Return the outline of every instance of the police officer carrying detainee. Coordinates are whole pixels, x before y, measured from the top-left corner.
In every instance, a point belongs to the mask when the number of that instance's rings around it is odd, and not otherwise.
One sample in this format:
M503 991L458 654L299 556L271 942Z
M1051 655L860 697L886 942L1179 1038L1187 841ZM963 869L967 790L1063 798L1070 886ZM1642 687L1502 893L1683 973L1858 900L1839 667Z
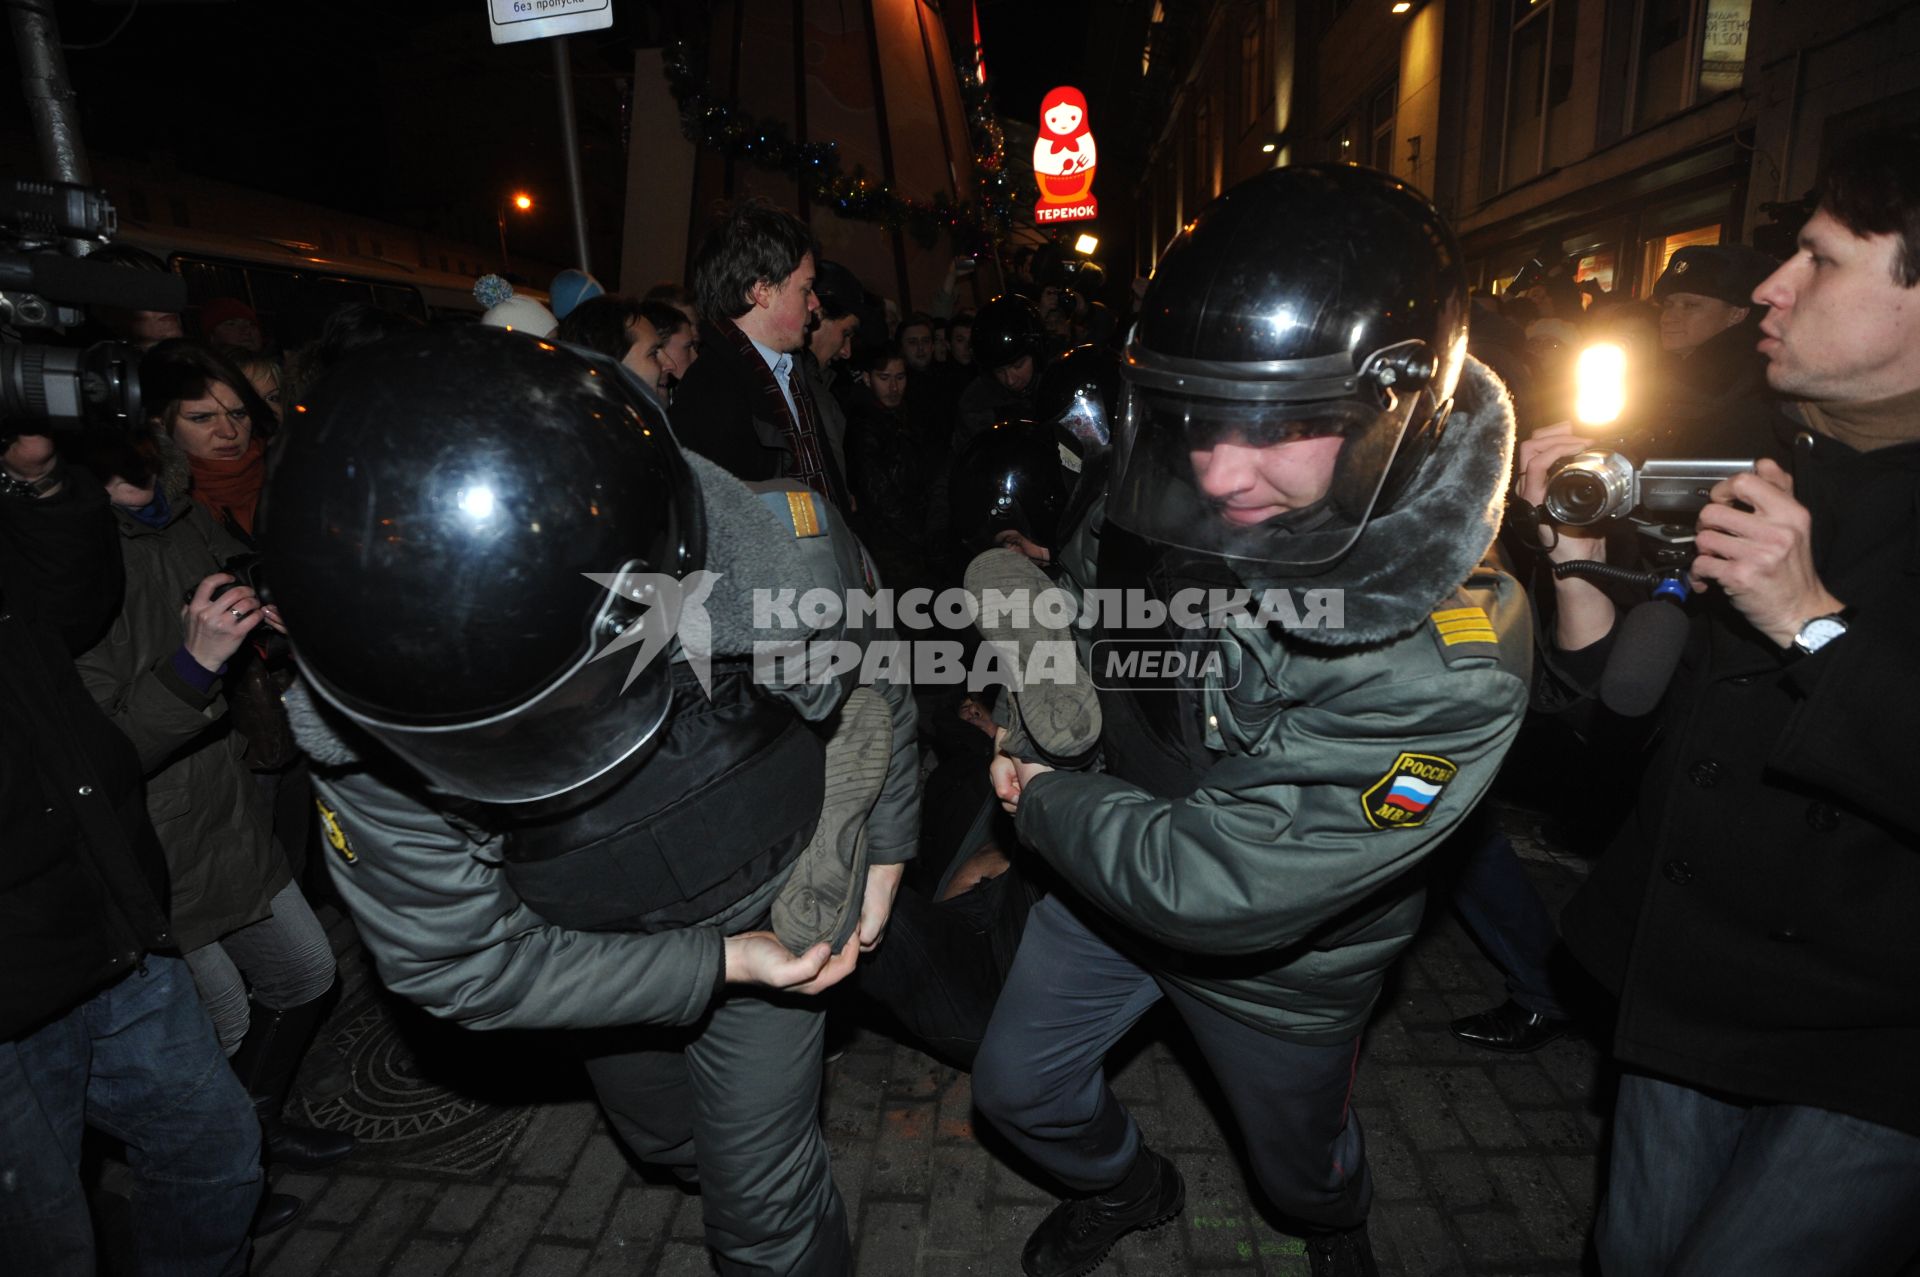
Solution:
M1169 596L1185 587L1342 590L1344 628L1218 627L1226 673L1174 688L1090 693L1085 686L1024 686L1014 698L1033 750L994 760L996 790L1017 815L1018 831L1071 888L1036 905L976 1065L973 1096L993 1122L1072 1194L1030 1236L1022 1264L1034 1276L1088 1273L1123 1234L1170 1219L1185 1202L1179 1170L1151 1149L1104 1079L1104 1054L1162 996L1173 1002L1229 1097L1261 1189L1308 1242L1315 1274L1375 1272L1365 1227L1372 1185L1349 1092L1361 1033L1390 964L1414 936L1423 892L1410 871L1480 799L1513 738L1526 702L1531 634L1517 584L1483 562L1498 521L1514 425L1500 385L1466 357L1466 287L1453 235L1425 199L1384 175L1352 167L1289 168L1260 175L1218 199L1173 243L1150 284L1124 366L1126 393L1110 494L1062 556L1078 584ZM1092 719L1106 772L1056 770L1036 758L1084 751ZM995 571L969 570L969 587L1016 579L1009 551Z
M301 661L303 681L288 697L335 849L334 878L386 985L434 1013L475 1028L640 1028L586 1065L615 1130L639 1156L699 1182L708 1241L723 1273L844 1274L851 1266L846 1220L817 1123L823 1019L810 995L839 982L882 937L902 865L916 845L918 799L912 704L903 687L755 686L750 598L755 587L867 587L863 552L820 495L778 480L757 491L676 445L660 406L611 358L476 327L389 340L339 369L308 404L273 477L264 528L272 588Z

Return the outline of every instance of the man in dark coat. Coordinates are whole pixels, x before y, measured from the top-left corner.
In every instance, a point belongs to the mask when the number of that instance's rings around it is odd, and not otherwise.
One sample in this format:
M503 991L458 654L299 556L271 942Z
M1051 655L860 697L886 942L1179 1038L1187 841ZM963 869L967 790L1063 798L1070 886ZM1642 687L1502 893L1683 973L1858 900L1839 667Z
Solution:
M78 1169L82 1126L93 1125L126 1142L135 1181L132 1223L142 1263L155 1271L241 1274L247 1268L249 1223L262 1191L259 1127L244 1089L227 1065L168 924L166 864L147 818L139 762L129 741L96 709L72 662L102 634L122 596L118 546L105 495L92 476L60 465L46 436L11 438L0 462L0 700L7 720L0 736L0 1052L0 1273L62 1274L94 1271L93 1232ZM247 590L236 612L258 607Z
M1765 254L1739 244L1689 246L1676 252L1654 287L1654 298L1661 308L1659 330L1662 359L1656 387L1640 415L1657 455L1747 457L1765 453L1779 402L1766 383L1766 360L1756 349L1759 327L1767 309L1751 300L1755 289L1779 264Z
M1912 671L1920 633L1920 128L1866 136L1836 157L1795 255L1755 289L1770 387L1786 396L1792 472L1768 460L1715 487L1699 521L1690 635L1667 701L1666 729L1635 814L1562 919L1568 946L1620 999L1614 1046L1622 1067L1608 1190L1595 1237L1606 1274L1891 1274L1920 1246L1920 961L1920 819L1906 793L1917 699ZM1568 667L1596 669L1614 641L1615 606L1580 580L1559 581L1556 643ZM1553 430L1527 441L1521 452L1522 496L1538 501L1551 463L1578 444ZM1554 558L1599 557L1600 540L1562 528Z
M675 394L670 418L679 441L746 482L791 478L821 493L844 514L850 513L845 479L834 457L811 386L798 361L819 303L814 294L816 247L809 228L799 218L761 202L750 201L735 208L707 235L694 262L694 292L702 317L701 358L688 370Z

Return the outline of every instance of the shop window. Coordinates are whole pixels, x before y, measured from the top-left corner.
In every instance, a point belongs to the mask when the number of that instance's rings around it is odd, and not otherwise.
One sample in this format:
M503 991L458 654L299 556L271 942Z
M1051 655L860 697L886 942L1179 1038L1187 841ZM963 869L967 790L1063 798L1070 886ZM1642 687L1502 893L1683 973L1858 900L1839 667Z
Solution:
M1717 222L1670 234L1652 238L1645 244L1644 251L1646 256L1641 277L1640 295L1642 299L1651 298L1654 284L1663 272L1674 254L1683 247L1713 245L1720 243L1722 238L1722 226Z
M1617 275L1617 254L1612 247L1597 247L1582 252L1576 257L1574 278L1577 283L1592 281L1609 294L1613 292Z
M1570 102L1578 21L1578 0L1510 0L1506 65L1508 69L1501 188L1513 187L1578 157L1575 113Z

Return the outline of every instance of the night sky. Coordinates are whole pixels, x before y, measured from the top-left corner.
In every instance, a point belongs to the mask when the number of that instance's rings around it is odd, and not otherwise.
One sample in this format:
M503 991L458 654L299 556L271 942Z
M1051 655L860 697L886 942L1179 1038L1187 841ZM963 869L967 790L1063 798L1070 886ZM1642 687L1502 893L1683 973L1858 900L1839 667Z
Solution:
M180 170L489 244L500 195L524 187L540 202L533 217L513 221L509 232L522 250L558 263L571 257L550 49L546 41L495 47L489 43L481 0L144 0L105 47L81 48L107 39L128 12L124 5L62 0L57 9L87 146L96 153L175 164ZM633 51L704 17L706 5L679 0L618 0L613 30L573 36L578 123L597 262L616 256L626 177L624 114ZM991 86L1003 118L1032 122L1046 89L1081 76L1089 16L1106 7L1091 0L980 0L979 13ZM1 126L15 155L31 155L23 110Z

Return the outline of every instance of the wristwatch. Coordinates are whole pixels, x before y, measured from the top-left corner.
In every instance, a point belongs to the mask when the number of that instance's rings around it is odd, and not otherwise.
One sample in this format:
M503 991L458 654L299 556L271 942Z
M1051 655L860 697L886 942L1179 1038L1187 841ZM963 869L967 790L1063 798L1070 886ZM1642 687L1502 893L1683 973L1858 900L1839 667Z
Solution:
M1814 617L1804 622L1792 640L1792 649L1802 655L1810 655L1849 631L1850 609L1842 612Z
M39 498L60 485L65 477L61 466L55 465L47 474L36 480L25 480L18 478L4 469L0 469L0 497L30 500Z

